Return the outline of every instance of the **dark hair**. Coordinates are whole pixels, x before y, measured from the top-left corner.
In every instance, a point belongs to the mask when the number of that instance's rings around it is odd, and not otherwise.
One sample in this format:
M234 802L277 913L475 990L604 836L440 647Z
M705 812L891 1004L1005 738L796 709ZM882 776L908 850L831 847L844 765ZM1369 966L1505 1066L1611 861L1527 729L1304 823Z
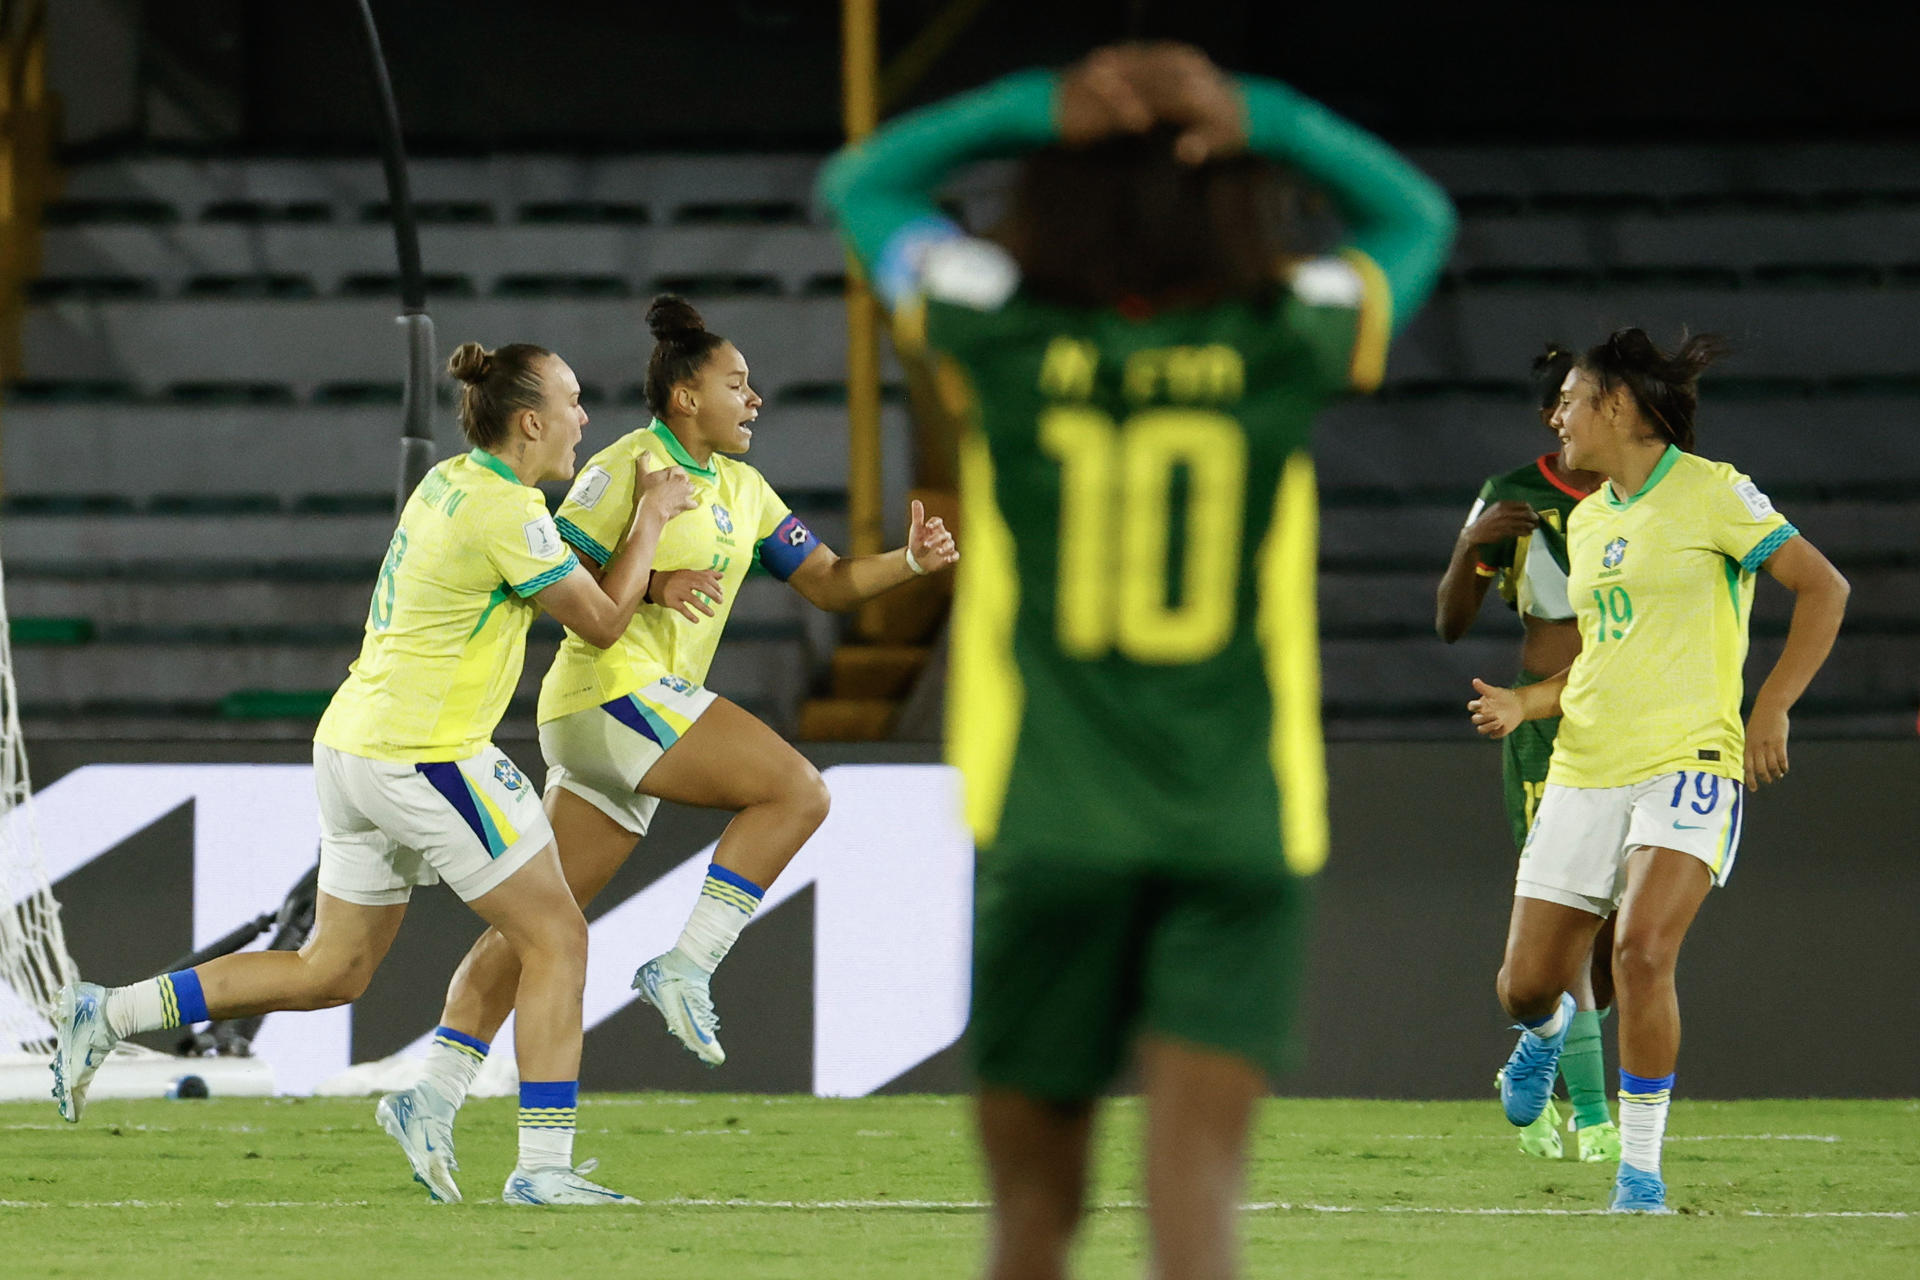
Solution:
M1651 424L1682 451L1692 452L1694 445L1694 422L1698 399L1697 380L1702 371L1732 348L1725 338L1716 334L1684 335L1680 347L1671 355L1662 352L1641 328L1623 328L1581 355L1576 365L1595 379L1602 394L1624 385Z
M1008 216L993 234L1019 264L1026 289L1040 300L1075 306L1110 306L1134 297L1155 305L1203 305L1231 297L1263 297L1274 291L1283 258L1304 253L1302 191L1268 160L1245 154L1193 166L1177 160L1172 149L1177 130L1163 124L1139 136L1114 137L1082 148L1053 147L1032 153L1020 165Z
M1563 344L1549 341L1540 355L1536 356L1531 367L1531 382L1536 394L1538 407L1542 413L1550 413L1557 407L1564 382L1568 373L1575 365L1577 353Z
M674 387L695 378L713 351L728 340L707 330L698 311L683 298L672 294L663 294L654 298L647 311L646 322L655 342L649 361L645 389L648 408L655 418L665 421L670 397Z
M463 385L457 411L463 434L470 444L488 450L505 442L513 414L540 407L546 394L538 364L554 353L534 344L512 343L490 352L474 341L461 344L448 359L447 372Z

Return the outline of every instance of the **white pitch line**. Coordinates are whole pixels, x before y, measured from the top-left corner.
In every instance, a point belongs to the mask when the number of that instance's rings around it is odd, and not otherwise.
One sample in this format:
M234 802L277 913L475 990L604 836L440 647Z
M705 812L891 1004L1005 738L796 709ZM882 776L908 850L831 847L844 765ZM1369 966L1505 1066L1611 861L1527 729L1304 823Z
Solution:
M990 1208L989 1202L978 1200L860 1199L826 1200L774 1200L681 1197L638 1202L637 1207L772 1210L809 1212L890 1210L928 1212L979 1212ZM1242 1211L1252 1213L1289 1212L1334 1215L1395 1215L1505 1217L1562 1217L1607 1216L1606 1209L1412 1206L1367 1206L1280 1202L1256 1202L1242 1205ZM374 1201L178 1201L136 1200L67 1202L0 1200L0 1208L27 1209L174 1209L199 1207L272 1209L359 1208L376 1207ZM1788 1212L1747 1210L1703 1215L1771 1219L1877 1219L1908 1220L1918 1215L1907 1211L1867 1211L1855 1210ZM1144 1203L1136 1201L1110 1201L1089 1206L1096 1211L1142 1210Z

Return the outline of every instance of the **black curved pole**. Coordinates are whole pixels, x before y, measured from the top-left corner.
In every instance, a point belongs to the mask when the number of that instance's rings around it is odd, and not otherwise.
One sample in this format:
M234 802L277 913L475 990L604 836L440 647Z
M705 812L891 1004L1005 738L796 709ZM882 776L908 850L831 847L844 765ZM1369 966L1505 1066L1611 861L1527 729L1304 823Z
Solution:
M379 109L377 113L382 157L398 261L402 311L397 320L405 335L407 362L399 471L396 492L396 513L435 461L432 428L436 355L434 329L426 308L426 293L397 107L370 0L358 0Z

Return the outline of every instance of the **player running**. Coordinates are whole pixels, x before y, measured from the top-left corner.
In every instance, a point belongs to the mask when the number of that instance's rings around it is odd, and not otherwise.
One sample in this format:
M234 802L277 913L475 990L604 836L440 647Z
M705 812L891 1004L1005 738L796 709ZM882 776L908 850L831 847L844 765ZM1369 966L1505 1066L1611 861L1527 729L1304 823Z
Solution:
M978 845L971 1050L980 1086L978 1118L995 1203L991 1276L1059 1276L1084 1207L1094 1103L1136 1051L1148 1104L1146 1176L1156 1275L1227 1275L1235 1266L1237 1200L1253 1106L1286 1058L1312 877L1327 855L1315 605L1316 492L1308 435L1319 407L1380 382L1389 332L1429 296L1454 226L1444 193L1378 140L1272 80L1227 77L1193 50L1165 45L1105 48L1065 73L1029 71L898 120L829 162L820 189L894 314L902 349L929 351L964 431L961 474L970 550L955 606L948 754L965 771L967 815ZM933 195L946 174L978 158L1025 155L998 238L970 238L941 214ZM1337 257L1289 257L1276 161L1331 194L1352 235Z
M612 645L623 634L640 601L655 547L675 516L694 506L693 487L683 470L643 462L623 480L644 493L626 517L623 550L600 579L584 570L548 515L536 482L571 478L585 415L575 374L557 355L527 343L490 351L468 342L452 354L448 371L463 384L459 419L472 451L434 466L406 502L373 591L362 650L316 728L314 756L322 831L316 928L299 952L243 952L111 991L83 982L60 993L54 1091L64 1119L78 1121L93 1074L120 1037L193 1023L343 1005L360 997L397 933L413 886L446 881L494 930L519 963L516 1046L521 1066L518 1160L501 1197L510 1204L623 1204L629 1200L572 1170L587 929L560 868L551 827L526 777L489 739L520 677L528 625L542 607L591 644ZM381 1123L416 1150L415 1173L437 1200L459 1200L443 1154L426 1141L410 1108L383 1109Z
M1584 644L1569 670L1524 688L1496 688L1476 679L1471 718L1481 733L1502 738L1532 719L1562 716L1543 798L1522 854L1498 996L1523 1030L1502 1075L1502 1103L1512 1124L1526 1126L1544 1110L1575 1008L1568 989L1584 966L1601 922L1618 911L1611 963L1619 1010L1621 1158L1610 1207L1619 1212L1669 1213L1659 1162L1679 1047L1680 1023L1674 980L1679 945L1710 888L1727 883L1742 832L1742 780L1750 790L1786 775L1789 711L1832 650L1849 589L1845 580L1743 473L1693 454L1698 375L1724 347L1712 336L1694 336L1668 356L1639 329L1623 329L1582 355L1566 378L1553 419L1566 465L1603 474L1607 483L1578 505L1568 525L1568 589ZM1763 569L1796 594L1789 635L1742 728L1739 706L1756 572Z
M1436 630L1450 644L1469 630L1492 581L1523 621L1524 637L1516 687L1524 687L1567 668L1580 649L1580 635L1567 594L1566 521L1575 505L1601 483L1597 474L1569 469L1557 451L1484 483L1437 590ZM1572 990L1577 1010L1558 1068L1572 1104L1580 1159L1591 1163L1619 1159L1618 1132L1608 1108L1600 1030L1611 995L1609 956L1610 927L1603 927L1593 963L1576 976ZM1545 781L1558 718L1530 721L1501 740L1505 804L1516 848L1522 847ZM1531 370L1542 424L1549 424L1575 353L1550 344ZM1519 1134L1520 1149L1530 1155L1559 1159L1563 1152L1558 1110L1550 1097L1539 1117Z
M846 612L917 576L943 569L959 558L952 534L914 502L906 546L881 555L841 558L819 540L753 467L735 458L749 449L760 401L743 355L679 297L664 294L649 307L648 322L656 340L645 383L654 421L593 456L559 509L558 533L589 566L608 565L631 548L636 466L670 467L690 477L695 513L672 523L658 543L647 600L615 643L600 648L569 632L542 685L538 716L547 773L545 798L568 884L582 904L603 888L632 852L661 799L734 812L676 947L640 966L633 984L687 1048L712 1067L724 1061L709 983L769 887L827 815L829 794L817 771L799 752L750 712L702 687L738 590L753 562L821 608ZM472 947L453 979L420 1085L383 1101L420 1112L439 1149L452 1151L451 1125L498 1029L512 1009L520 970L516 951L491 929Z

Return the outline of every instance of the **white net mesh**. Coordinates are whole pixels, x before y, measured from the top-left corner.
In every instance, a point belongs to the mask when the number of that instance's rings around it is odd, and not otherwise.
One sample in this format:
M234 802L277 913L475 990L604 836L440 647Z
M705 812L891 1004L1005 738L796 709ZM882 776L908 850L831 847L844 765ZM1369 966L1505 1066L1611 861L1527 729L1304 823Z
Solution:
M0 1055L11 1053L51 1054L52 1043L51 1015L59 988L75 980L75 966L66 945L57 902L51 892L33 818L28 765L20 722L5 602L4 572L0 569L0 894L0 984Z

